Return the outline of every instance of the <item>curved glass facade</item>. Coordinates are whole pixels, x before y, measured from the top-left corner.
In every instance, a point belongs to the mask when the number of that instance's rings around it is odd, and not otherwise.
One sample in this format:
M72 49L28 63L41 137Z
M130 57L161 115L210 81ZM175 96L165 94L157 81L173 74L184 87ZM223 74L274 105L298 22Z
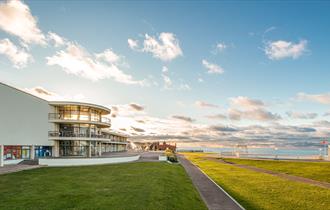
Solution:
M83 105L60 104L62 105L53 105L55 108L55 113L49 113L49 120L58 119L62 121L53 121L56 125L54 131L49 131L49 137L56 142L57 152L57 156L82 156L86 157L95 156L101 156L102 153L109 152L126 151L126 138L105 132L101 129L111 126L110 120L104 117L104 113L110 113L109 111ZM91 122L101 122L107 124L96 124ZM80 121L78 123L74 121Z

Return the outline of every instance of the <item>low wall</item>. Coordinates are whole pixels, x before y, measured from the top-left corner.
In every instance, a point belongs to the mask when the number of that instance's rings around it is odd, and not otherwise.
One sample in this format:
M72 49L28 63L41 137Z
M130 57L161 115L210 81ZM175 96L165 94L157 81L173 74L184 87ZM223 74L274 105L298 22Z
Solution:
M161 161L167 161L167 157L163 155L159 155L159 156L158 160Z
M140 155L135 155L137 156L121 157L99 158L51 158L39 159L39 165L56 166L74 166L93 165L106 164L115 163L119 163L130 162L138 160L140 157Z
M23 159L16 159L14 160L4 160L4 165L12 165L17 164L23 161Z

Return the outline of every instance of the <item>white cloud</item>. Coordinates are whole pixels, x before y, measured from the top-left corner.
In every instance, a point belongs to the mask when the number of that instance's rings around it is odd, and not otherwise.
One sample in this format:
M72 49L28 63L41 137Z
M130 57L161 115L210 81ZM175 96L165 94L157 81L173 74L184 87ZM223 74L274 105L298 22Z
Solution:
M243 119L259 121L275 121L281 119L280 115L274 114L262 108L259 108L251 110L247 110L241 111L243 110L234 109L230 108L228 111L228 115L229 119L234 120L239 120Z
M45 37L42 32L38 27L36 18L32 16L29 7L21 1L15 0L3 1L5 2L0 3L0 28L5 31L20 38L22 40L27 43L34 43L44 45L46 44Z
M67 49L59 51L54 55L46 58L48 65L57 65L63 68L64 71L69 74L73 74L94 81L107 78L111 78L118 82L126 84L132 84L145 85L145 81L137 81L133 79L131 75L125 74L118 66L113 63L106 63L94 56L90 54L82 47L75 43L68 43ZM101 57L106 56L109 50L105 50Z
M166 90L181 90L185 91L187 90L191 90L191 87L187 84L182 81L181 82L180 84L174 84L174 83L169 75L169 69L165 66L163 66L161 76L163 80L163 89Z
M172 116L171 117L171 118L184 121L190 123L194 122L196 120L192 118L187 116L178 115L174 115Z
M229 47L223 42L220 43L217 43L216 48L216 52L222 52Z
M288 42L289 41L277 40L279 41L270 42L266 43L265 49L264 50L269 59L276 60L278 60L286 58L291 58L295 59L300 57L306 50L307 46L307 40L302 40L298 43Z
M183 83L179 85L178 89L181 90L191 90L191 88L188 84L184 83Z
M97 58L102 59L103 59L109 63L111 64L115 64L119 62L120 58L120 56L113 52L112 49L108 49L103 52L98 54L95 54Z
M323 104L330 104L330 93L318 94L312 94L302 93L298 93L297 98L299 100L304 100L316 102Z
M33 61L33 59L32 57L25 49L21 48L18 47L14 44L8 39L2 39L4 40L0 40L0 54L4 54L13 64L15 68L22 68L26 66L27 64L28 63Z
M113 124L113 128L118 129L125 130L132 135L132 139L140 141L148 140L152 139L154 140L158 140L167 139L165 140L174 139L177 137L181 138L180 135L185 130L189 129L193 126L194 119L187 116L177 115L173 115L167 118L158 118L149 116L144 110L138 111L132 108L130 104L125 104L123 105L116 105L112 106L112 112L116 115L112 119ZM140 129L144 131L145 132L139 132ZM140 128L137 130L133 128Z
M223 114L216 114L214 115L209 115L205 116L206 118L214 120L223 120L228 118Z
M200 84L201 83L205 81L201 78L197 78L199 79L197 80Z
M285 113L291 118L296 119L314 119L319 115L316 113L309 113L293 112L289 112Z
M275 26L272 26L268 28L264 31L264 34L268 33L277 29Z
M164 73L168 72L168 68L165 66L162 67L162 72Z
M167 67L165 66L162 67L162 71L161 75L163 80L164 85L163 86L165 90L169 90L173 88L173 83L171 79L168 74L169 71Z
M208 70L207 72L211 74L220 74L224 73L224 72L223 68L218 65L211 63L210 64L207 60L203 59L202 62L202 63L207 70Z
M322 115L325 117L326 117L330 116L330 111L328 112L326 112Z
M145 107L139 104L135 103L131 103L130 102L129 107L136 111L142 111L146 108Z
M244 109L254 109L264 107L265 105L261 100L253 99L247 97L241 96L237 96L239 97L230 98L230 102L232 106L235 106Z
M48 41L52 42L55 47L59 47L65 45L67 42L68 41L64 38L53 32L48 32L48 33L47 37Z
M167 89L172 89L173 82L172 81L170 77L165 74L162 74L162 76L164 84L164 88Z
M128 39L127 42L128 40L128 44L130 48L134 50L138 48L139 45L138 40Z
M60 95L54 92L48 90L40 86L38 86L36 87L22 89L25 91L31 94L49 101L61 101L66 100L81 101L85 100L85 96L84 95L80 93L75 95Z
M204 108L219 108L219 106L214 104L209 103L202 101L196 101L195 104L197 107Z
M239 96L234 98L230 98L230 103L231 107L228 110L228 115L229 119L234 120L239 120L243 119L261 121L275 121L281 119L281 116L277 114L274 114L269 111L265 109L265 104L263 101L255 99L248 98L248 97Z
M216 54L222 53L226 50L230 48L232 48L235 46L232 44L227 44L224 42L220 42L216 43L216 45L214 45L213 44L212 49L211 53L215 55L218 55Z
M158 118L149 116L146 112L134 111L130 109L132 108L128 105L117 105L111 109L116 112L120 111L116 117L112 119L114 127L126 131L131 134L131 141L161 141L165 140L169 142L176 142L180 144L200 146L211 146L218 147L221 145L233 146L238 143L243 142L256 147L274 147L274 145L286 147L287 146L292 147L319 145L319 138L329 136L330 132L328 130L329 122L325 121L316 123L310 126L306 125L298 126L282 125L276 122L273 122L266 126L257 125L239 126L220 124L212 125L198 124L193 117L177 114L167 118ZM219 114L208 117L216 120L226 120L226 115ZM256 118L251 111L248 116L258 120L268 118L258 114Z
M155 58L159 58L163 61L170 61L174 59L179 56L182 56L183 54L179 44L179 40L177 39L173 33L166 33L164 32L159 35L158 41L155 37L150 36L147 34L145 35L145 39L143 43L143 51L152 53Z

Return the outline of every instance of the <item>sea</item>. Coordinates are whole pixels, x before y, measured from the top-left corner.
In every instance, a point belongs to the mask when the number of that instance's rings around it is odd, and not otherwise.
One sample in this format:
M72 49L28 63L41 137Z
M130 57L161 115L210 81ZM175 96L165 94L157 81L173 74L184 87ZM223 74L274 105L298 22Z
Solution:
M250 148L244 149L240 148L240 149L228 147L214 148L216 147L180 147L176 149L179 151L198 151L218 153L227 156L234 155L238 152L243 156L249 157L268 158L291 159L319 159L320 157L324 157L328 156L328 149L326 148L275 148Z

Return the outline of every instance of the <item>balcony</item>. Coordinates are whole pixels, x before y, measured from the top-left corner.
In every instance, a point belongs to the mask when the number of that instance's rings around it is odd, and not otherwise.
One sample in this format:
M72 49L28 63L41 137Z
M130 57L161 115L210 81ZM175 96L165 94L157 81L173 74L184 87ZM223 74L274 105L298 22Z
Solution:
M48 116L49 121L54 122L66 122L79 123L96 124L100 125L102 127L110 127L111 125L111 120L108 118L99 116L82 114L78 112L70 112L68 113L49 113Z
M49 131L48 134L49 138L52 139L73 139L71 138L78 139L104 139L114 142L119 143L126 143L126 141L122 140L115 140L113 136L108 134L98 134L86 132L82 133L69 131Z

